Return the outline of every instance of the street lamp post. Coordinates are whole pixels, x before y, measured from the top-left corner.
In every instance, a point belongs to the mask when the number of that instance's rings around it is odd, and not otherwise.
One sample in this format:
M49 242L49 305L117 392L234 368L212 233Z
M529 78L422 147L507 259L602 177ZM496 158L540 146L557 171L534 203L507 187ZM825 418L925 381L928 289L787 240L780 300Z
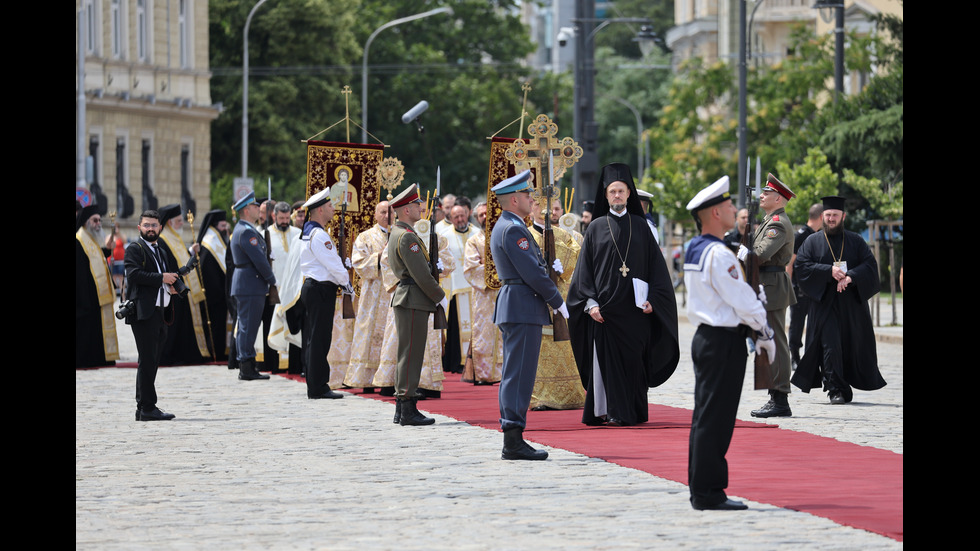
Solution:
M597 33L612 23L635 23L651 25L651 20L644 18L620 18L600 19L594 18L595 9L593 0L576 1L576 16L572 21L575 25L576 61L574 67L575 86L574 91L574 137L583 147L583 156L573 167L573 187L576 195L590 201L595 196L596 176L598 169L598 124L595 120L595 74L594 61L595 45L594 40ZM648 26L640 30L639 38L643 39L652 35Z
M362 65L362 143L367 143L368 109L367 91L368 89L368 55L370 46L376 36L382 31L388 28L404 23L420 19L441 13L453 14L452 8L448 7L443 7L391 21L379 27L370 35L365 44Z
M247 179L248 159L248 88L249 66L248 35L251 20L256 11L267 0L259 0L253 7L249 13L246 22L243 33L243 97L242 120L242 178Z
M844 62L844 2L841 0L817 0L811 8L820 10L827 9L834 9L836 17L834 33L835 33L835 92L834 101L836 104L843 93L844 86L843 84L844 78L843 74ZM824 21L830 21L826 17Z
M641 115L638 110L634 105L622 98L610 95L606 97L614 100L628 108L633 114L636 119L637 125L637 177L641 182L645 169L643 155L643 124Z

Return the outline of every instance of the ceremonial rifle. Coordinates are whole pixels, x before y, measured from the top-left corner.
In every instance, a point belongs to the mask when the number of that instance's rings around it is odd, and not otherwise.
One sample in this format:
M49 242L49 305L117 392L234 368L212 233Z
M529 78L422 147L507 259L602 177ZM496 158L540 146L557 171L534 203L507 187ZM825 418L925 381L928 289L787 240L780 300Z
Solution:
M429 209L428 217L429 223L429 243L428 247L429 255L429 264L431 275L438 284L440 277L440 271L438 267L439 255L439 249L438 236L435 228L434 219L434 206L439 202L440 182L440 174L441 168L437 166L437 183L435 193L432 199L433 208ZM448 329L448 325L447 314L441 305L437 304L433 320L433 329Z
M758 209L758 200L753 200L752 187L747 176L745 185L746 201L746 206L748 213L748 220L741 237L741 245L746 247L749 251L742 263L743 268L746 278L754 293L759 294L760 282L759 267L760 261L758 255L753 251L754 232L752 228ZM754 390L769 389L772 383L771 361L765 351L757 349L754 364Z
M554 263L556 256L556 248L551 220L551 210L554 191L553 154L549 154L549 161L547 169L542 171L550 176L547 183L543 187L542 191L546 201L546 206L544 210L545 228L543 236L545 245L544 250L545 261L548 266L549 277L558 287L559 273L555 270ZM553 313L553 341L558 342L571 340L566 318L559 313Z
M349 275L349 280L353 285L353 277L352 270L348 265L347 259L346 234L346 227L345 223L347 208L347 185L345 181L343 188L343 198L341 206L341 214L339 227L338 246L338 253ZM342 319L355 319L355 314L352 302L352 295L347 293L342 293Z

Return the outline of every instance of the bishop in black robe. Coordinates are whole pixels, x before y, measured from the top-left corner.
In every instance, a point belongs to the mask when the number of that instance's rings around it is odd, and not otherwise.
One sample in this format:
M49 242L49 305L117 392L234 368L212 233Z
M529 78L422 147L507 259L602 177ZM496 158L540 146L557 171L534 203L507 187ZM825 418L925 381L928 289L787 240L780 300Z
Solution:
M839 392L845 402L850 402L853 396L852 387L869 391L880 389L886 384L878 369L873 323L868 302L880 289L880 285L877 262L861 235L841 229L837 234L828 233L826 228L809 236L798 251L794 269L801 290L811 299L808 313L806 335L806 348L791 382L805 393L823 383L824 388L832 397ZM834 259L848 262L846 274L852 281L843 291L838 292L838 282L832 275Z
M645 220L632 177L626 164L614 163L603 168L592 223L587 227L580 255L568 294L569 326L574 356L587 394L582 423L589 425L632 425L648 421L647 389L664 383L672 374L679 360L678 328L675 296L664 258ZM630 187L625 215L619 217L610 212L604 189L618 180ZM649 315L636 307L633 278L644 280L649 285L646 299L653 308ZM597 322L587 312L592 299L598 306L604 322ZM629 270L624 278L621 268L624 262Z

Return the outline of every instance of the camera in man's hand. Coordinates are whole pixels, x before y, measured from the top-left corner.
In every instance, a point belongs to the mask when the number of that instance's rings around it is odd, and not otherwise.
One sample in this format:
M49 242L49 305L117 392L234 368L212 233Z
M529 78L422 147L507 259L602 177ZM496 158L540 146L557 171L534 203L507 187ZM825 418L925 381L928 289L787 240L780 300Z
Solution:
M126 318L136 313L136 305L134 300L131 299L121 304L120 308L115 312L115 317L121 320Z
M179 274L177 278L172 285L174 290L174 294L182 298L186 298L189 292L189 288L184 282L181 276L187 272L181 273L179 270L178 274Z

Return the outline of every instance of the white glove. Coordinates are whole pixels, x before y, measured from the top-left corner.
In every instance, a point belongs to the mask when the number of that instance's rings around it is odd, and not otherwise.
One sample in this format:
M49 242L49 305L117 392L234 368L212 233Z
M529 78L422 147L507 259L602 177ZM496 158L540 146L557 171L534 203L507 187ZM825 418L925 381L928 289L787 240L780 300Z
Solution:
M353 286L349 283L342 285L342 292L343 294L352 295L354 294L354 290Z
M445 311L448 316L449 308L449 304L448 300L445 296L438 304L438 305L443 307L444 313Z
M436 266L439 271L444 271L444 266L440 258L439 260L438 258Z
M775 353L776 349L774 340L770 338L771 339L764 339L760 338L755 341L755 346L757 354L761 352L761 351L765 351L771 363L775 358Z
M557 309L552 311L557 314L560 313L565 319L569 319L569 314L566 303L564 301L561 306Z
M744 262L748 255L749 251L744 245L739 245L739 248L737 252L737 259Z
M762 328L758 332L758 338L762 340L773 340L774 336L774 331L768 323Z
M559 274L563 273L563 267L561 262L560 259L556 258L555 257L552 267L555 271L555 272Z
M347 257L344 262L345 266L348 268L352 268L352 265L350 257Z
M767 304L767 297L764 291L764 287L761 283L759 286L759 292L758 297L760 301L761 301L763 305Z

